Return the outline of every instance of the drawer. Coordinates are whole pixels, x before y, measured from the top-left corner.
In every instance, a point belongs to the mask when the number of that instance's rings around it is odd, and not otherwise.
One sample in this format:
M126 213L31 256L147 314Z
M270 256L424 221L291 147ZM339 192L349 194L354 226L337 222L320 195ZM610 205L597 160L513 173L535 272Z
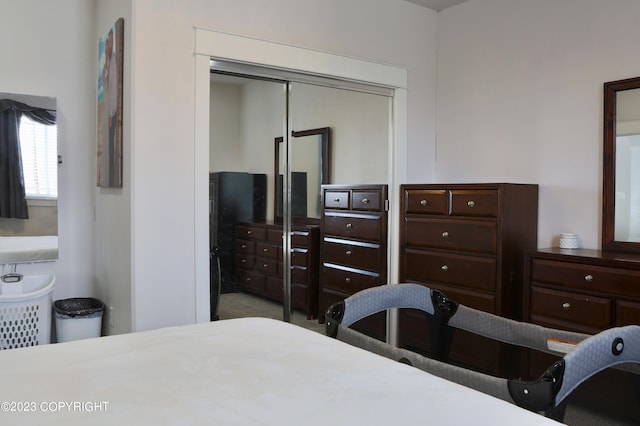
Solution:
M640 303L636 302L627 301L621 300L616 301L616 318L615 325L618 326L640 324Z
M282 279L270 276L267 275L265 285L265 296L278 301L282 303L283 297L283 281Z
M443 215L448 215L448 191L443 189L429 190L419 190L405 190L403 194L404 200L405 214L420 214Z
M234 264L236 269L244 268L247 269L252 269L254 266L255 260L255 256L252 254L247 255L243 254L236 254L234 257Z
M382 277L379 273L370 272L349 268L325 264L323 266L322 283L322 287L326 289L330 289L348 294L352 294L364 289L380 285L385 284L386 277Z
M303 248L309 247L310 243L310 232L306 231L292 231L291 238L291 243L292 247L305 247Z
M327 190L324 194L324 207L328 209L349 209L350 205L349 201L350 191L346 190L339 191L337 190Z
M282 248L270 243L259 241L256 244L256 254L259 256L277 260L280 252L282 251Z
M267 232L267 241L272 242L278 245L282 244L283 234L283 230L280 228L276 229L268 229Z
M241 271L237 273L236 279L237 278L236 282L245 290L252 290L260 293L261 294L264 292L266 277L265 275L258 273L254 271Z
M407 279L427 284L431 282L442 283L478 290L489 291L495 291L497 270L496 265L496 260L492 258L476 257L420 250L405 249L401 274Z
M411 217L405 219L404 228L405 241L407 246L456 250L479 253L496 254L497 250L497 232L495 222L440 219L432 219Z
M258 227L254 227L245 225L237 225L235 234L237 238L245 238L257 240L265 240L267 236L267 229Z
M545 326L593 334L610 327L612 320L612 303L611 299L590 296L578 293L567 292L532 286L530 290L530 309L532 322Z
M383 221L381 216L377 215L355 214L344 214L336 212L326 212L323 216L323 226L325 234L348 238L359 239L378 242L382 240L383 232L387 231L383 228Z
M327 262L353 267L377 271L384 269L386 258L386 251L382 250L380 244L336 239L325 236L323 243L323 259Z
M446 297L462 305L475 309L494 314L497 314L496 298L494 294L486 293L439 283L431 283L427 286L433 289L441 291Z
M605 291L609 294L631 297L640 297L640 288L638 284L640 280L640 271L629 270L567 262L533 258L531 265L531 280L538 283L546 283L574 289L592 291Z
M247 240L236 239L235 242L235 253L237 254L241 254L245 255L250 254L254 254L255 252L255 241Z
M307 249L295 248L291 250L291 266L297 266L306 267L309 263L309 254Z
M375 191L353 190L351 196L352 197L351 204L351 208L354 210L361 210L378 211L382 210L383 204L382 195L381 191Z
M278 267L279 263L278 263L277 259L261 257L257 257L255 262L255 266L256 270L272 276L277 276L280 274L280 270Z
M300 284L301 285L306 285L308 282L308 270L306 267L296 266L291 267L291 279L292 283Z
M296 285L292 284L291 289L291 303L293 307L306 311L310 308L307 305L307 294L308 290L307 286L303 285Z
M498 216L498 190L451 190L451 204L450 215L455 216L496 217Z

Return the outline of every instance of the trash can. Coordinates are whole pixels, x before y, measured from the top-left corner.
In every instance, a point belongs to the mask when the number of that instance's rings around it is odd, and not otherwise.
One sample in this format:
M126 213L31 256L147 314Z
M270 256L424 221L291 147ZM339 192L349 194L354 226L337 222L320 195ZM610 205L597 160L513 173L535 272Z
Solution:
M102 301L94 298L71 298L55 301L53 306L54 310L56 333L58 342L65 342L82 339L101 337L102 321L105 305Z

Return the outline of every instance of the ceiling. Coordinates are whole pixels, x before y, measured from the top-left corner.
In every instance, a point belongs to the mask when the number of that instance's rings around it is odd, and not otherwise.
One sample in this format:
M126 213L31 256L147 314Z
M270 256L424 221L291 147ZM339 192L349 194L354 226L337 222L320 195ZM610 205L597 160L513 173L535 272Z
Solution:
M406 1L435 10L436 11L440 11L447 8L464 2L469 0L406 0Z

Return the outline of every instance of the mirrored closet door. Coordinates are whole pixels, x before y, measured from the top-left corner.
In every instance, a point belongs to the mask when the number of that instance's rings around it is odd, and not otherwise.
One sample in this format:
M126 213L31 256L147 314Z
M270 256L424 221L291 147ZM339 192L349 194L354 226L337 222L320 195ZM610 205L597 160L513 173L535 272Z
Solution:
M245 316L269 316L293 322L317 323L321 241L320 220L322 211L321 184L345 184L386 183L389 175L389 162L391 97L384 93L370 93L361 89L329 87L327 82L298 82L290 75L270 71L238 68L232 64L218 64L212 68L210 110L210 220L212 319Z

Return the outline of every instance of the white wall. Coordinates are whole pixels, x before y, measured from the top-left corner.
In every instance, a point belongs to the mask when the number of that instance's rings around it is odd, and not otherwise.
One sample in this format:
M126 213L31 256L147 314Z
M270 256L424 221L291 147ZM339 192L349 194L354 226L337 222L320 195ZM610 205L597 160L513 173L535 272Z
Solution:
M438 100L436 181L441 182L467 182L500 181L536 183L540 185L539 200L539 247L556 245L559 232L579 233L586 248L600 248L601 216L603 121L603 82L640 75L640 56L636 54L640 31L637 20L640 15L640 2L632 0L471 0L438 14Z
M223 31L395 64L410 70L409 91L409 143L428 158L433 153L435 90L435 13L411 4L385 0L330 0L319 2L312 0L273 0L267 3L257 0L234 2L220 0L200 1L138 0L132 3L135 18L133 63L131 79L132 103L130 116L135 123L131 133L132 177L132 244L134 299L134 329L141 330L166 325L190 323L195 320L194 265L194 156L194 111L195 95L194 26ZM430 175L429 168L420 171Z
M58 182L59 188L58 216L59 226L59 260L53 265L57 280L53 295L54 299L94 296L93 231L93 188L95 184L93 164L95 152L95 113L95 81L94 77L97 58L97 49L93 42L95 3L84 0L63 0L52 2L33 0L14 1L0 0L0 38L4 41L1 53L0 68L0 92L7 92L57 97L59 154L64 158L59 170Z

